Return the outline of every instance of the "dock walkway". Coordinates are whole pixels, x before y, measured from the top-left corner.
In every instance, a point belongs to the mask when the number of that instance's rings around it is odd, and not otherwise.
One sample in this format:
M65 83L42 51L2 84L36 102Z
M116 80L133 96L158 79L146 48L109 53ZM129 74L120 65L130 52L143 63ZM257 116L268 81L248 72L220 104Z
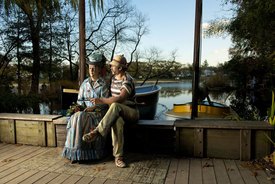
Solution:
M13 184L19 183L24 184L36 183L40 184L47 183L60 184L58 183L75 184L85 184L89 183L94 184L132 184L145 183L168 184L176 183L185 184L235 184L240 183L245 184L251 184L274 183L274 172L266 169L262 169L248 164L252 162L246 162L237 160L219 159L196 158L176 157L172 155L168 155L127 152L126 160L129 166L123 169L115 167L112 157L107 158L98 162L71 164L68 160L61 157L62 148L58 147L45 147L0 143L0 184L8 183Z

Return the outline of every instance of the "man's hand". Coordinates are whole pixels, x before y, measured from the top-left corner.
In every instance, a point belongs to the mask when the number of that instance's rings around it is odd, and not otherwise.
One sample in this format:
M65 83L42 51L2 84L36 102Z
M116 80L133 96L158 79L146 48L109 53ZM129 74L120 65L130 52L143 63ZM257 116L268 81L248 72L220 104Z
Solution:
M99 104L103 104L102 100L99 98L91 98L90 100L94 105Z

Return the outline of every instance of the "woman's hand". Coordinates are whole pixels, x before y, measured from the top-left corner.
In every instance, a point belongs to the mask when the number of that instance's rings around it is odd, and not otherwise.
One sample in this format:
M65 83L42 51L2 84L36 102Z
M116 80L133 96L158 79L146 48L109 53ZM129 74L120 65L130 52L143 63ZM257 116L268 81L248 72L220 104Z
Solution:
M74 111L75 112L77 112L81 110L79 106L77 105L76 104Z
M95 110L96 106L92 106L94 107L88 107L84 109L84 112L93 112Z

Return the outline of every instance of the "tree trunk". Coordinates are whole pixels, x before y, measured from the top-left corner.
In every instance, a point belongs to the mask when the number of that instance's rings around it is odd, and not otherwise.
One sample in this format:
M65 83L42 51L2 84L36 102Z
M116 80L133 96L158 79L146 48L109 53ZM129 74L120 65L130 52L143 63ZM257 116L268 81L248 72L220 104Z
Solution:
M29 94L37 97L38 96L39 84L40 66L40 42L39 29L33 29L35 30L31 30L32 48L33 46L33 58L32 75L32 80L30 92ZM34 114L38 114L39 112L39 106L38 102L33 104L33 112Z

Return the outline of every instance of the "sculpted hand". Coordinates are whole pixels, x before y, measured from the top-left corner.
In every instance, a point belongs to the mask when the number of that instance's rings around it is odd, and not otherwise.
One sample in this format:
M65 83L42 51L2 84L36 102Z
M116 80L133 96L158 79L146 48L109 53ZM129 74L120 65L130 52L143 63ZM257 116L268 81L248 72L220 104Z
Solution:
M92 106L94 107L88 107L83 110L86 112L93 112L95 110L96 106Z
M91 98L90 100L94 105L97 104L102 104L102 100L99 98Z

